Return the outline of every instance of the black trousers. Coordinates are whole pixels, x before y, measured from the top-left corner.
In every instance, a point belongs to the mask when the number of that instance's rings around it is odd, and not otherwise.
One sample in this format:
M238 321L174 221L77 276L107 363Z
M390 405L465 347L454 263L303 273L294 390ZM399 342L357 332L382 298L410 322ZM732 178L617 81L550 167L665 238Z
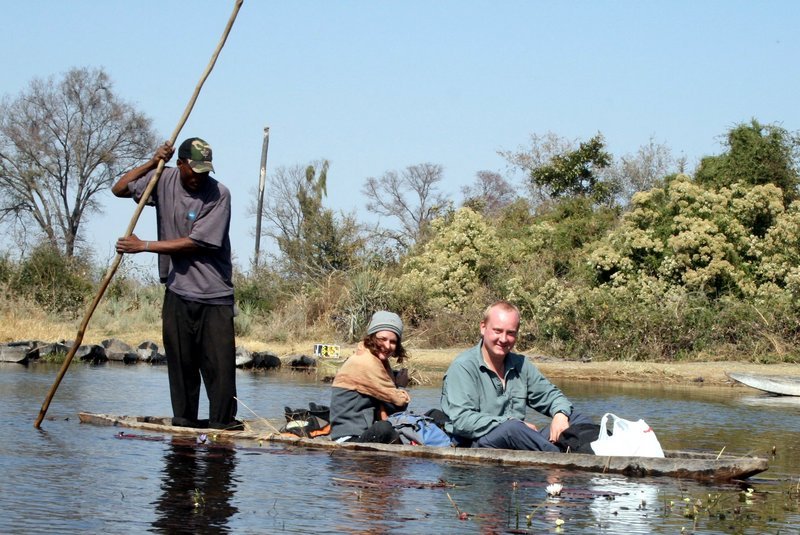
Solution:
M237 407L235 380L235 342L232 305L211 305L185 300L170 291L166 291L162 313L162 333L168 367L171 400L174 418L196 421L198 417L201 376L209 399L209 427L224 427L234 421Z

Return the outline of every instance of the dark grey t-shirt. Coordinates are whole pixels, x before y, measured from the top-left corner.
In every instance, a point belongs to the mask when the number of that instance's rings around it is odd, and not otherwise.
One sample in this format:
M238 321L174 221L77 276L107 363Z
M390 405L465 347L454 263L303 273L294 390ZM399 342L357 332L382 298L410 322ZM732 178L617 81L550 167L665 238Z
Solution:
M198 192L187 191L180 182L179 168L165 167L158 183L150 198L150 203L156 206L159 241L188 237L203 248L191 254L159 255L159 276L169 290L187 300L216 304L233 304L232 266L229 233L231 210L230 192L225 186L210 176ZM137 203L155 171L151 171L141 178L130 183L128 187Z

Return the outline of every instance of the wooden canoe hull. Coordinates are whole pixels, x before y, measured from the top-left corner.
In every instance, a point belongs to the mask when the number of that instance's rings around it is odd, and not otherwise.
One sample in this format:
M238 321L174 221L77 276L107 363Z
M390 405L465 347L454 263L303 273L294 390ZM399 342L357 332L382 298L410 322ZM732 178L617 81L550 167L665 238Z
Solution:
M323 437L313 438L302 438L277 432L277 423L260 420L245 421L245 431L228 431L175 427L170 425L171 419L167 417L119 416L102 414L80 413L80 422L101 425L106 425L196 437L202 434L212 435L212 440L248 440L279 443L307 448L380 453L459 462L525 466L556 467L565 469L607 473L619 473L629 476L667 476L717 482L744 479L767 470L768 464L766 458L679 451L665 451L665 458L631 457L603 457L592 455L572 453L560 453L491 449L456 448L357 443L338 444Z
M788 396L800 396L800 377L792 376L763 375L753 374L735 373L731 372L726 375L732 379L747 386L773 394Z

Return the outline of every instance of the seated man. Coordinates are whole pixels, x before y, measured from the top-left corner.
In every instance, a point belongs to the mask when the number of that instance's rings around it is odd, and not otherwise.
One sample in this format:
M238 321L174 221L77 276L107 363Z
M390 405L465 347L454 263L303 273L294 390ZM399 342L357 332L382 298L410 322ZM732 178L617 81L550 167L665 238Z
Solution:
M510 302L500 301L488 307L480 324L481 340L478 345L460 354L450 365L444 378L441 403L442 409L451 420L446 429L464 446L526 450L560 451L555 443L572 422L589 422L586 418L572 417L573 406L560 390L547 380L524 355L512 353L519 327L520 317L518 309ZM551 425L541 430L524 420L527 406L553 419Z

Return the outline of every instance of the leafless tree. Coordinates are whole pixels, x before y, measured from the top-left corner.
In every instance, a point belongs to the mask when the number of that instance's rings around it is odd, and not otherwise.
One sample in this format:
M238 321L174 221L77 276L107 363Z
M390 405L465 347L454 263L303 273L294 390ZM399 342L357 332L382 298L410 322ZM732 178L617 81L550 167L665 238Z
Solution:
M679 172L685 165L685 161L680 159L676 160L673 156L670 148L666 145L657 143L652 137L647 144L640 147L635 154L622 156L608 171L610 177L620 185L620 202L623 206L628 204L634 193L651 189L655 187L669 174Z
M493 216L498 214L502 209L511 204L516 200L517 196L511 184L497 172L487 171L486 170L477 172L475 181L472 185L462 187L462 193L464 197L464 205L473 206L488 216Z
M88 214L101 211L96 196L127 170L151 154L157 142L149 119L112 93L112 81L103 69L73 68L57 81L52 77L45 81L35 79L14 99L4 98L0 106L0 220L10 220L24 226L32 222L48 242L71 258L81 240L81 225Z
M399 230L387 231L387 235L398 243L403 248L408 248L422 238L429 223L447 209L450 205L448 198L437 189L443 177L443 169L441 165L429 163L423 163L407 167L401 172L389 171L379 178L368 177L361 192L368 198L367 209L375 214L395 219L399 224Z

